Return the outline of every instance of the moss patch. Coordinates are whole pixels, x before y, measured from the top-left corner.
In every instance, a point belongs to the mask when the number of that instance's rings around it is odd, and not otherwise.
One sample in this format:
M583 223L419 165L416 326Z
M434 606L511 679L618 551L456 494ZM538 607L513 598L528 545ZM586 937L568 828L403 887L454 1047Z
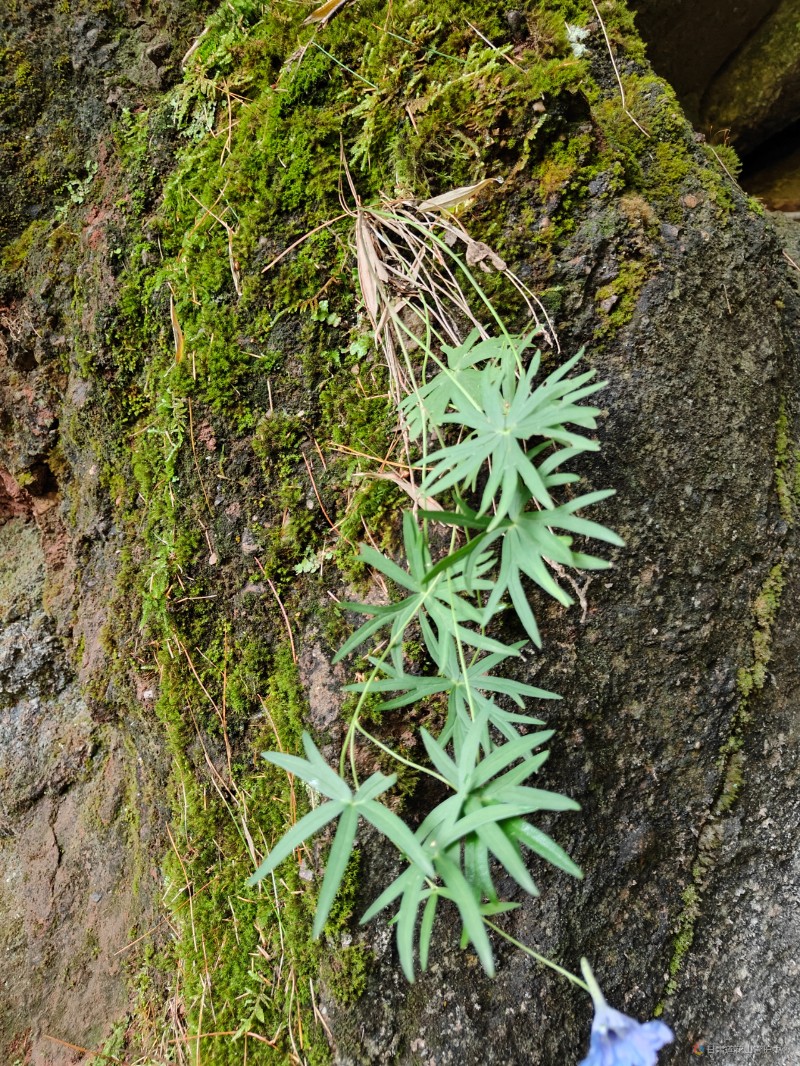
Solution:
M772 569L753 604L752 611L755 626L752 639L752 658L749 666L741 668L737 674L738 704L727 739L721 747L718 757L722 780L718 795L700 835L697 857L692 870L692 882L683 893L683 907L678 918L676 935L669 967L669 977L662 1000L655 1012L657 1017L663 1012L665 1000L677 991L684 961L693 944L696 922L701 913L702 899L722 836L721 822L734 805L744 782L744 735L753 715L751 704L753 696L763 688L767 678L767 667L772 655L772 635L784 585L783 563L777 563Z

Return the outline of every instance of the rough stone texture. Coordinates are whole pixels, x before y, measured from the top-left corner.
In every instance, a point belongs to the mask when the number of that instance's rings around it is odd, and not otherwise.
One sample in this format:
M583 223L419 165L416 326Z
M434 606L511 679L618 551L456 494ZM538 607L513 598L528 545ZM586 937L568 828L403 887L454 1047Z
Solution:
M740 803L723 822L692 948L665 1013L679 1039L661 1061L687 1061L691 1039L770 1036L792 1050L797 1020L790 999L793 960L800 955L790 867L798 843L791 740L797 733L792 622L797 580L774 490L775 426L782 396L797 420L797 300L769 222L753 213L736 191L730 218L699 190L684 196L671 220L652 233L646 205L617 204L610 180L598 179L554 270L565 295L560 334L568 351L592 334L598 321L594 295L641 251L649 263L632 322L591 356L607 380L602 456L587 473L593 487L619 490L604 516L628 541L615 570L590 583L587 613L544 610L545 655L526 659L525 674L566 697L546 714L557 731L546 783L580 799L584 814L541 823L582 863L587 877L580 885L537 868L542 895L505 920L509 933L573 966L587 953L614 1005L644 1016L664 994L683 891L691 882L700 839L724 784L718 753L730 735L737 707L736 672L750 664L754 600L772 566L781 559L792 574L777 631L774 678L756 703L763 717L745 736L748 778ZM6 349L0 378L5 416L15 430L3 439L2 461L10 479L2 581L6 630L0 649L3 691L0 788L6 837L0 853L6 980L0 1017L0 1052L17 1055L23 1040L34 1064L69 1061L45 1036L97 1046L128 1004L118 954L134 921L147 923L150 825L161 813L149 790L148 741L137 722L97 724L120 709L101 697L90 707L81 688L104 679L103 627L120 541L101 491L97 463L75 431L93 401L91 387L76 371L49 379L42 364L58 365L58 300L38 291L21 295L5 323ZM390 931L380 924L365 935L376 956L365 997L347 1010L325 1001L339 1063L509 1064L574 1062L585 1048L588 1002L517 952L499 944L500 976L491 984L448 926L439 932L431 971L410 990L398 970ZM321 729L331 727L342 674L326 665L318 634L310 634L299 665ZM99 225L83 235L86 273L98 271L87 319L115 292ZM70 64L82 73L107 40L102 22L89 19L70 28ZM169 50L153 35L127 79L135 89L157 91L158 62ZM367 839L363 901L370 900L394 860ZM57 431L74 492L47 465ZM47 417L53 397L64 397L72 428ZM616 91L613 71L598 49L598 79ZM226 514L239 520L240 503L226 483ZM242 526L239 556L255 543ZM768 958L762 946L771 940L785 955ZM21 639L29 641L32 655L20 657ZM771 808L787 813L768 826ZM140 880L130 873L138 854Z
M671 1008L675 1025L695 1039L717 1048L713 1060L730 1066L752 1060L795 1064L800 1046L800 1024L795 1007L800 971L798 941L800 926L800 709L800 635L796 626L800 604L800 584L795 563L778 620L768 687L754 705L755 722L748 740L745 782L738 805L726 824L713 874L706 890L703 909L682 987Z
M125 728L99 729L89 713L63 643L55 634L56 620L42 609L45 584L45 556L41 533L32 520L16 517L0 526L0 731L0 949L4 961L0 987L0 1056L4 1062L22 1061L39 1066L65 1066L76 1061L74 1053L56 1041L91 1047L101 1044L114 1024L124 1024L128 1008L126 954L131 932L140 923L155 924L151 909L156 871L148 866L152 814L135 807L145 784L146 743L138 759L130 749Z
M177 0L165 0L146 12L139 0L120 0L111 4L82 0L59 6L49 0L23 0L3 5L3 49L0 59L0 190L4 208L0 220L0 243L17 234L28 222L48 215L54 198L62 201L73 195L65 185L74 180L74 195L79 195L80 182L92 179L91 163L96 160L98 135L114 115L141 102L144 90L163 90L173 81L182 53L179 43L188 30L186 5ZM41 337L22 335L21 353L41 342ZM208 10L209 2L193 3L194 11Z
M58 1041L94 1049L100 1047L114 1027L126 1028L130 1009L130 981L141 961L129 941L160 922L153 909L161 887L162 832L164 771L157 743L132 707L87 700L87 689L107 666L102 636L118 568L118 535L108 518L108 503L97 490L97 460L81 431L80 408L90 394L85 382L68 380L62 369L73 277L59 264L53 274L43 268L27 291L9 289L0 269L0 589L0 958L0 1062L30 1066L63 1066L91 1060ZM175 72L173 49L192 28L178 5L167 3L143 17L139 3L57 5L41 0L26 0L3 6L0 59L0 252L32 221L49 216L54 203L69 199L64 182L87 177L87 164L101 154L111 119L143 99L142 82L164 88ZM76 437L64 433L65 403L75 414ZM97 226L84 235L87 254L98 237Z
M747 153L770 137L796 122L800 105L800 0L783 0L778 7L732 56L723 69L714 79L704 97L701 110L703 122L713 130L729 130L732 141L742 153Z
M589 617L550 617L543 628L545 648L535 681L564 695L564 702L543 715L557 729L547 783L573 795L583 806L581 817L559 819L552 830L586 870L582 884L544 876L542 900L525 902L505 926L514 936L576 969L580 954L589 955L611 1002L632 1015L647 1014L664 989L682 891L691 881L699 840L723 785L718 758L737 707L736 670L750 664L751 605L771 566L782 556L786 531L775 506L773 463L779 396L794 397L798 352L792 329L799 305L768 222L744 211L720 228L709 209L699 208L661 241L658 266L644 287L632 322L617 342L596 355L607 388L602 463L591 476L594 486L614 485L618 494L607 517L627 541L610 576L596 579L588 589ZM668 1001L664 1018L675 1026L677 1041L661 1060L684 1063L690 1043L701 1037L764 1036L767 1013L774 1042L797 1051L797 1025L788 970L800 951L793 916L798 891L790 867L796 803L791 743L799 710L790 677L758 698L765 721L777 714L782 724L746 736L747 772L774 790L725 821L721 868L708 876L728 901L755 890L753 906L703 901L698 932L699 956L680 980L677 1007ZM574 1061L584 1044L588 1016L585 1002L520 955L501 947L500 976L492 985L474 963L439 941L434 969L409 992L396 974L393 950L384 931L376 936L377 967L364 1000L346 1014L332 1009L340 1063L509 1063ZM707 997L697 978L715 936L721 941L714 995ZM753 822L783 811L779 845L757 832ZM776 874L757 875L759 863L775 864ZM780 988L770 1009L763 990ZM591 254L578 237L572 254Z
M795 150L788 155L767 161L742 179L744 186L750 194L759 199L772 211L797 214L800 210L800 150Z
M781 0L632 0L631 7L637 12L637 25L648 46L648 55L656 71L676 89L690 117L695 121L699 120L701 100L709 85L730 58L759 26L761 22L775 10Z

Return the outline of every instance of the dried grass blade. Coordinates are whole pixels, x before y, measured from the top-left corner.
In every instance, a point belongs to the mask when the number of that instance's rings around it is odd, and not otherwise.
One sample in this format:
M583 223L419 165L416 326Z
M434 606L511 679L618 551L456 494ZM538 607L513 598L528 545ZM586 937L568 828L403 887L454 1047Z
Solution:
M421 202L418 206L418 210L422 212L434 210L439 211L450 211L466 203L481 191L495 184L502 184L502 178L490 178L469 186L460 187Z
M374 327L377 327L381 302L381 286L389 280L387 271L379 256L370 230L363 211L357 211L355 228L358 276L366 308Z
M380 471L376 472L358 472L353 476L358 477L370 478L389 481L395 484L405 492L411 499L416 507L420 507L425 510L436 511L443 511L443 507L434 499L422 493L418 487L408 480L391 471Z
M339 9L344 6L347 0L327 0L327 2L321 5L304 20L303 25L314 24L324 24L328 22Z

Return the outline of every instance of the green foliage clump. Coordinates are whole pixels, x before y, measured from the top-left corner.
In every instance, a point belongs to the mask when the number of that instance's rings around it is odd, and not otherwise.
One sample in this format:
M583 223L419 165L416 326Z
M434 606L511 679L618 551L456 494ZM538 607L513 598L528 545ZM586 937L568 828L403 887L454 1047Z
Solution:
M687 156L645 146L613 93L596 89L588 59L574 56L564 24L587 26L591 12L582 0L530 5L526 47L513 49L501 9L479 0L470 15L490 44L465 24L459 0L395 5L389 14L374 0L349 6L322 28L301 25L307 9L257 0L229 0L211 17L166 103L120 117L114 132L116 161L126 177L114 269L119 271L116 307L98 313L80 363L101 394L102 426L93 425L104 481L138 547L125 557L124 578L141 602L143 637L164 681L160 711L175 765L173 808L177 854L168 861L182 972L192 975L185 993L191 1033L200 1032L213 1008L234 1031L250 1024L271 1037L287 989L269 981L279 929L296 973L310 976L321 966L344 1000L358 993L367 963L361 948L340 942L353 900L356 865L346 864L342 884L350 887L330 911L324 948L306 952L316 885L288 871L276 900L242 891L241 870L254 861L242 825L242 808L259 855L316 799L290 789L278 768L256 765L252 752L276 741L258 696L264 698L285 754L300 758L303 703L269 580L281 596L295 637L312 623L332 638L335 625L305 597L312 579L324 593L366 572L377 558L355 552L366 522L388 563L401 533L393 516L405 490L387 477L357 478L360 452L379 462L397 448L388 374L354 299L351 220L340 218L344 162L363 203L381 195L420 198L491 177L507 179L473 206L474 232L510 259L529 259L532 234L541 253L537 285L545 285L592 177L608 174L611 192L643 189L661 205L672 202ZM453 542L469 538L470 550L450 563L428 536L433 519L423 515L412 539L425 565L413 578L416 596L462 614L455 644L399 627L400 644L417 643L422 667L441 660L446 674L416 679L407 659L384 658L368 692L353 692L358 726L410 697L447 704L445 729L435 740L448 760L480 734L474 770L491 758L483 743L499 728L508 746L524 726L520 700L546 698L499 674L519 654L520 641L484 631L509 596L531 638L538 631L520 596L531 579L554 592L543 559L590 566L570 538L597 533L574 511L597 500L568 494L568 482L544 454L531 460L554 506L548 526L526 481L498 485L506 512L494 526L482 499L488 470L443 488ZM472 859L479 867L495 845L517 870L512 853L530 845L518 825L503 844L490 819L468 836ZM479 415L495 422L495 443L506 434L497 411L517 389L490 356L474 370L496 390ZM443 850L435 886L408 888L431 920L436 899L462 886ZM469 576L483 581L490 572L507 587L488 608L489 589L467 607L443 596ZM202 744L221 767L227 729L237 798L221 799L210 783ZM617 7L606 15L612 41L634 64L642 61L629 13ZM463 789L440 754L439 774L463 801L454 825L472 817L490 782ZM291 1032L303 1028L321 1058L322 1046L303 981L298 981ZM631 67L624 83L643 124L660 103ZM440 402L439 454L455 446L453 416L482 403ZM643 274L621 279L612 329L631 313ZM203 1042L204 1061L235 1062L243 1040ZM670 144L683 138L666 101L657 135ZM489 275L485 288L520 331L518 312ZM304 456L339 539L315 505ZM404 789L429 770L399 763ZM203 1000L206 954L220 976ZM77 280L76 308L86 309L90 287ZM28 254L25 240L9 253L15 270ZM465 919L479 941L474 910L461 896ZM427 492L443 487L444 467L436 467ZM258 550L243 558L245 524ZM65 225L53 241L78 241ZM250 958L261 946L270 956L269 965ZM519 772L542 754L522 753ZM248 1056L271 1054L249 1041ZM525 424L513 454L526 450ZM83 159L70 159L67 169L78 175ZM535 477L521 459L513 471ZM340 573L327 567L329 545ZM295 588L302 572L304 603ZM402 931L407 945L409 902Z
M249 881L257 885L310 836L337 820L313 928L315 937L322 933L354 846L359 819L367 820L397 848L408 864L365 913L362 922L397 902L397 944L404 973L413 981L415 942L421 969L426 969L437 907L442 900L455 904L463 926L463 943L472 942L487 973L494 974L494 962L485 922L516 905L500 901L489 864L492 857L531 895L538 892L523 859L523 847L576 877L581 872L559 845L527 820L533 812L577 809L568 797L522 785L548 758L540 748L553 734L549 731L520 732L542 723L528 714L508 711L496 698L505 694L523 711L525 698L553 698L553 694L495 674L496 667L520 652L525 642L509 644L486 631L503 609L507 591L530 638L540 644L539 631L520 577L524 573L562 603L572 602L548 572L548 561L584 569L606 568L606 562L573 550L571 537L554 534L556 529L621 545L615 533L574 513L609 496L609 492L589 493L557 505L552 495L578 479L560 469L565 462L599 445L568 427L595 428L597 411L579 403L600 388L591 371L569 378L580 354L535 385L541 353L524 363L530 339L509 336L481 339L474 330L459 346L426 347L425 356L437 369L399 403L410 435L422 442L422 491L430 498L453 489L456 511L421 511L422 524L407 510L403 522L407 571L371 546L361 546L361 559L406 592L404 597L384 606L349 604L349 609L372 616L340 647L335 662L388 628L388 639L369 656L370 677L347 687L358 695L337 771L328 766L308 734L303 735L305 758L270 751L265 759L307 782L324 799L282 838ZM449 712L439 738L420 730L431 767L417 765L367 732L360 713L367 698L398 692L378 705L382 711L422 703L439 694L447 694ZM397 775L377 771L359 784L355 738L365 738L392 759L438 781L448 792L414 832L379 798L397 783ZM416 624L434 676L405 672L405 633ZM452 527L451 550L434 564L429 534L431 520ZM453 424L464 438L450 446L442 438ZM456 549L455 531L467 530L467 542ZM430 433L441 441L438 451L427 448ZM344 774L348 758L351 785Z

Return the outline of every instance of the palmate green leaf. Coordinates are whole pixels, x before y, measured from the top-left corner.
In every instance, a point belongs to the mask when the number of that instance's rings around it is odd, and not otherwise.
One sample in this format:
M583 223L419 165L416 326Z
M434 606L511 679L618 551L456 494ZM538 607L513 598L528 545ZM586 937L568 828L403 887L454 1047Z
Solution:
M503 823L489 822L479 827L476 831L477 835L522 889L532 896L539 896L539 891L525 865L515 838L510 835Z
M445 750L444 746L425 729L421 728L420 733L428 756L436 769L448 782L454 790L459 788L459 767L450 757Z
M521 355L531 344L535 334L525 337L494 337L481 339L476 328L458 347L441 346L447 362L443 362L433 353L429 354L439 370L413 392L401 400L400 408L412 439L420 437L424 424L438 428L444 424L444 416L453 405L456 398L479 408L481 383L487 377L498 384L521 364ZM476 368L478 363L485 364L481 369Z
M434 876L430 857L410 828L393 812L383 805L370 800L359 805L360 814L393 843L395 847L428 876Z
M529 767L528 776L535 772L546 758L546 752L536 757L531 756L532 749L546 743L554 734L554 730L546 730L519 737L498 747L486 758L481 761L465 778L465 787L472 789L481 788L518 759L524 760L520 765Z
M403 524L406 554L409 564L409 573L404 572L391 560L372 549L362 547L362 557L382 573L408 590L410 595L398 602L383 606L353 603L343 604L346 609L372 615L340 648L333 661L339 661L384 627L389 627L392 659L398 669L402 667L402 641L405 630L413 620L419 619L424 635L431 633L436 649L445 641L459 641L469 646L493 652L504 651L505 645L468 626L481 626L484 613L467 599L465 593L491 589L491 583L482 577L491 560L477 560L476 573L469 589L462 575L455 571L432 581L425 580L432 564L425 534L418 526L411 512L405 512Z
M396 900L413 882L418 873L414 866L407 866L383 891L364 913L360 920L360 924L366 924L384 909Z
M441 896L434 889L427 898L420 926L419 937L419 958L420 968L423 972L427 970L428 966L429 949L438 901Z
M579 810L580 806L572 799L556 792L523 786L514 786L500 789L487 788L484 792L484 796L496 802L512 804L517 804L521 813L531 813L542 810L555 811L568 811Z
M541 647L539 631L521 582L521 574L525 574L556 600L566 606L572 605L573 599L556 581L546 561L585 570L607 569L611 564L605 560L573 551L570 539L556 535L552 529L559 528L604 540L609 543L622 545L620 538L600 525L574 516L573 511L582 506L588 506L613 494L611 490L589 493L550 512L528 511L516 506L503 524L503 535L498 578L486 606L487 617L492 617L507 591L520 619L534 643Z
M345 803L350 801L352 794L348 785L332 770L323 762L322 769L316 764L298 757L278 752L266 752L262 755L266 761L278 766L303 780L315 790L330 799Z
M448 698L447 718L439 739L443 746L452 740L458 753L472 719L472 714L480 710L488 710L488 725L495 727L510 740L519 735L518 725L542 725L541 720L525 714L508 712L485 694L492 693L507 695L518 707L523 708L525 698L551 700L560 698L557 694L493 673L508 658L518 655L525 641L508 646L506 652L473 657L464 673L455 648L449 644L439 651L439 674L435 676L409 674L391 662L370 658L370 662L386 676L346 686L346 691L384 693L401 692L397 697L379 702L378 709L392 710L425 700L436 694L446 693Z
M519 816L522 812L519 805L496 802L485 804L479 804L467 814L460 818L451 827L437 834L436 842L438 847L445 850L452 847L456 842L461 842L473 833L480 835L480 830L487 825L493 824Z
M537 352L527 371L516 379L482 374L477 407L472 396L453 394L450 402L454 410L442 416L442 423L455 423L473 430L466 440L439 450L429 457L430 467L421 489L432 496L456 485L474 488L486 464L490 468L477 514L494 509L493 526L505 516L520 484L524 485L540 506L551 510L554 506L543 475L532 460L526 443L536 436L568 448L574 453L599 449L597 442L567 429L568 424L595 429L598 409L579 405L577 401L603 387L604 383L589 383L595 372L590 371L571 381L563 377L580 357L580 353L536 389L533 384L541 356Z
M484 897L491 901L497 901L497 892L491 877L488 847L477 834L473 834L464 841L463 859L465 875L480 897Z
M408 980L413 982L414 978L414 936L419 907L429 893L426 889L426 878L422 872L413 867L414 875L410 880L403 894L397 916L396 931L396 939L401 965Z
M577 804L566 796L521 785L543 764L548 752L532 752L551 737L552 731L542 731L496 746L489 755L482 759L480 739L487 722L485 712L472 721L458 763L452 759L441 742L422 729L421 735L430 760L455 791L428 814L414 835L427 859L433 862L434 876L412 863L383 891L362 918L363 923L400 899L395 921L398 950L405 974L412 980L414 933L421 905L425 904L419 941L420 965L425 966L437 902L433 897L452 900L458 908L466 940L472 941L487 972L492 972L491 950L485 931L477 933L483 898L496 908L501 906L491 873L490 856L530 895L539 892L523 860L522 845L574 875L579 869L556 843L527 823L525 816L535 811L577 809Z
M280 839L247 883L253 886L271 872L298 847L336 818L341 818L328 855L325 874L319 896L312 931L314 939L321 934L339 889L354 846L359 817L363 817L387 837L424 877L435 877L435 871L431 857L409 827L394 813L378 802L377 798L396 783L396 775L373 774L354 792L325 761L309 735L304 732L302 740L308 758L304 759L282 753L265 753L265 758L299 777L332 799L309 812Z
M485 561L488 552L500 542L499 570L485 609L485 625L498 612L505 596L509 595L519 618L534 643L541 646L539 629L521 580L524 574L564 606L572 605L572 597L557 583L547 561L578 569L599 571L612 565L605 560L572 550L571 537L556 534L558 529L621 547L625 544L618 535L600 524L578 516L575 512L598 503L614 494L613 490L602 490L584 494L549 510L528 510L532 498L530 491L519 486L507 514L500 522L478 514L461 501L462 514L448 512L439 516L440 520L478 533L460 552L459 567L466 580L471 568L467 556L473 553ZM431 569L431 577L437 577L447 569L446 559Z
M482 919L479 902L459 866L444 855L439 855L435 861L436 869L444 884L445 888L442 894L453 901L458 909L465 933L474 946L484 970L490 978L495 974L493 953L486 929Z

